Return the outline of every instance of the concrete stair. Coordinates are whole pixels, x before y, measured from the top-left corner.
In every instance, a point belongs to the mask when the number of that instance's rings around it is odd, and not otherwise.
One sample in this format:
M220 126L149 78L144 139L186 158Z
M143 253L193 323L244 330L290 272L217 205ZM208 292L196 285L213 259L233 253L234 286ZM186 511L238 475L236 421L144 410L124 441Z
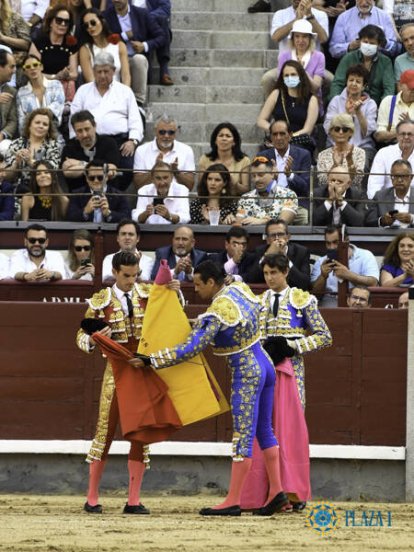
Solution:
M153 121L164 112L175 117L181 126L179 138L193 147L196 160L210 148L209 143L211 131L220 122L229 121L236 125L242 137L242 150L253 156L263 139L263 132L256 128L255 122L263 102L260 78L267 69L275 66L277 62L277 51L272 48L269 34L270 14L247 14L247 8L254 0L173 0L172 26L173 36L170 69L175 86L165 87L154 84L149 86L149 110ZM151 139L153 135L153 125L150 119L147 126L146 139ZM151 82L158 82L158 67L152 68Z

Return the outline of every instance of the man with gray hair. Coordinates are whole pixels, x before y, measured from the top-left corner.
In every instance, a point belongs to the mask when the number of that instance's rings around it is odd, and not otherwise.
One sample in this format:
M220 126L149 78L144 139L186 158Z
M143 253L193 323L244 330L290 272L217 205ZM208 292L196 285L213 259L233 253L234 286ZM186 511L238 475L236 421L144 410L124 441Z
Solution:
M94 81L83 85L78 88L71 106L71 116L78 111L87 110L92 113L96 121L96 130L99 135L107 135L113 137L117 143L121 156L121 160L119 166L120 170L127 170L119 180L118 187L122 190L127 188L132 178L131 170L133 166L134 154L136 149L143 137L143 124L135 98L131 88L119 82L114 79L115 67L113 55L105 52L95 55L93 69ZM71 139L76 135L72 127L71 128Z
M191 191L194 185L194 175L195 167L194 154L191 147L175 139L179 129L177 123L174 118L164 113L156 120L154 128L155 136L153 140L138 147L135 153L134 164L134 183L138 191L144 185L152 183L151 170L157 161L163 161L171 165L174 176L174 181L185 186Z

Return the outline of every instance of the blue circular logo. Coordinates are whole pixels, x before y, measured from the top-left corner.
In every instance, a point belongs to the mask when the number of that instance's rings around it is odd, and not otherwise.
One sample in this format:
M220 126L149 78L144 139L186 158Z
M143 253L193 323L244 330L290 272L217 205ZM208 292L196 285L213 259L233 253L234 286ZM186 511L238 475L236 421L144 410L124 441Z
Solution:
M322 535L324 535L338 528L339 516L332 505L328 503L319 503L310 508L307 514L306 525Z

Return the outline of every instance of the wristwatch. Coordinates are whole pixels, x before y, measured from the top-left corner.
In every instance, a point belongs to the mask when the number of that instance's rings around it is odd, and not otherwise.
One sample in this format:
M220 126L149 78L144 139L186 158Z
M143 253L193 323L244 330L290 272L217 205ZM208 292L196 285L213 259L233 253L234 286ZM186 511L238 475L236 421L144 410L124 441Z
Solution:
M306 20L310 21L311 20L315 19L315 17L312 13L312 15L306 17Z
M133 143L136 149L138 147L139 143L137 139L130 139Z

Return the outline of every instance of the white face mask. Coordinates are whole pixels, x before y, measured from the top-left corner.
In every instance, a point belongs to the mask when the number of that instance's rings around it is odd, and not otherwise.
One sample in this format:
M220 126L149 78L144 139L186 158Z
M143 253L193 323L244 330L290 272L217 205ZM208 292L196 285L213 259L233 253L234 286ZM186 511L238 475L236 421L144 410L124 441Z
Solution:
M284 84L289 88L296 88L300 83L300 77L296 75L294 75L290 76L284 77Z
M361 53L365 56L370 57L372 57L376 55L379 46L367 43L361 43L360 48Z

